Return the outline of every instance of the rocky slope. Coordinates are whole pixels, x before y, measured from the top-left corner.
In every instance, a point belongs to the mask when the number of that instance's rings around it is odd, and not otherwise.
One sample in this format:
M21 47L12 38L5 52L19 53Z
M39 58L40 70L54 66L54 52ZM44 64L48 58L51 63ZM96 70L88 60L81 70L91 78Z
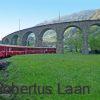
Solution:
M93 15L92 17L91 15L91 19L100 19L100 9L99 9L97 10L96 10L94 14Z
M100 19L100 9L95 9L97 10L89 10L81 11L77 13L73 13L73 14L60 17L60 19L58 18L56 18L52 20L48 21L44 21L44 22L37 25L37 26L42 25L56 23L60 22L58 21L63 22L76 21L83 20L87 20Z

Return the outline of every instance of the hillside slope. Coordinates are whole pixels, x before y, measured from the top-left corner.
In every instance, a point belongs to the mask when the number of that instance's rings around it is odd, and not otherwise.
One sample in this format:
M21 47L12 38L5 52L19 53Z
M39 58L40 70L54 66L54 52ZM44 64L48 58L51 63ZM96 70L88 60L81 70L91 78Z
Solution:
M91 19L100 19L100 9L98 10L96 10L94 14L93 15L92 17L91 15Z
M99 19L100 19L100 9L95 9L97 10L88 10L82 11L75 13L74 13L70 15L61 16L60 18L60 22L66 22L73 21L86 20ZM59 18L55 18L55 19L49 21L45 21L37 25L37 26L42 25L55 23L59 22Z

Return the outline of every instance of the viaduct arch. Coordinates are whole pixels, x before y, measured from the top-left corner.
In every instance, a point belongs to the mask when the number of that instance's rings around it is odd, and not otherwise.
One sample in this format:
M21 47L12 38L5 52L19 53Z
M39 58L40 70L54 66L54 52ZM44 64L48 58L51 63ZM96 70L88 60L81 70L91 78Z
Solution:
M24 29L19 32L20 31L17 31L8 35L2 39L2 43L6 44L9 39L9 44L12 45L12 44L15 45L22 45L20 46L24 45L25 47L27 39L27 38L30 33L34 33L35 35L35 47L42 47L43 37L43 36L45 32L46 31L50 30L50 29L55 31L57 35L57 42L56 46L57 50L57 53L62 53L64 52L63 47L63 43L64 33L67 28L71 27L75 27L79 28L82 32L83 45L82 46L82 52L83 54L87 54L89 53L88 46L89 46L88 41L88 37L89 33L88 32L90 27L94 25L99 25L100 27L100 21L99 19L97 20L88 20L78 21L66 22L50 23L48 24L35 26L30 28ZM20 42L17 42L18 41Z

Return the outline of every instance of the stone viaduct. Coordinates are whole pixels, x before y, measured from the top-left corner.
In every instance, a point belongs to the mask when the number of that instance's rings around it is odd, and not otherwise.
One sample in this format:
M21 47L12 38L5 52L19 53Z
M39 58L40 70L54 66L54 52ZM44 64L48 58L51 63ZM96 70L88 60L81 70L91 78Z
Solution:
M49 30L54 30L56 32L57 36L57 42L56 46L57 50L57 53L63 53L64 49L63 51L63 45L64 33L67 28L72 27L76 27L80 29L83 35L82 34L83 38L82 52L83 54L87 54L89 53L88 46L89 46L88 41L88 37L89 33L88 32L89 28L93 25L99 25L100 27L100 20L84 20L82 21L63 22L60 22L43 25L40 25L25 29L18 31L15 32L8 35L2 39L2 43L5 44L13 45L18 45L25 46L27 42L27 39L30 33L34 33L35 35L35 47L42 47L43 36L46 31ZM18 44L17 43L17 41L19 41Z

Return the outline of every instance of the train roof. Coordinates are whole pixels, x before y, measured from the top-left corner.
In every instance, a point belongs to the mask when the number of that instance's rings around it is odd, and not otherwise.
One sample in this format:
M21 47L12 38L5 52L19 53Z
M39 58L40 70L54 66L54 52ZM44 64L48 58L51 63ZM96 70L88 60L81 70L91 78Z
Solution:
M37 47L25 46L14 45L10 45L0 44L0 46L12 47L16 47L27 48L56 48L54 47Z

